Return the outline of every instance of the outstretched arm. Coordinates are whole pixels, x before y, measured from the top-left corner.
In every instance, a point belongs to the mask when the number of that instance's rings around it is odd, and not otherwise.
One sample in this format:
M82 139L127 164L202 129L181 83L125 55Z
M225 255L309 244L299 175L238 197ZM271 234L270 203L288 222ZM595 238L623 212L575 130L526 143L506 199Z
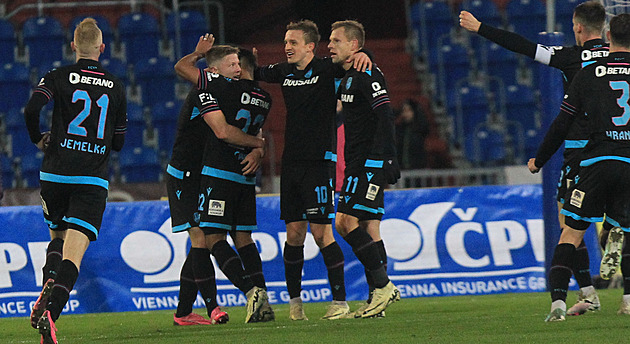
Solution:
M199 70L196 66L197 61L198 61L204 57L206 52L212 48L214 41L214 36L210 34L206 34L200 37L194 52L183 57L175 64L174 68L178 76L194 84L198 83Z
M509 50L529 57L535 60L537 52L538 45L522 36L512 32L493 27L489 25L479 22L469 11L461 11L459 16L460 20L460 26L468 31L475 32L489 40Z

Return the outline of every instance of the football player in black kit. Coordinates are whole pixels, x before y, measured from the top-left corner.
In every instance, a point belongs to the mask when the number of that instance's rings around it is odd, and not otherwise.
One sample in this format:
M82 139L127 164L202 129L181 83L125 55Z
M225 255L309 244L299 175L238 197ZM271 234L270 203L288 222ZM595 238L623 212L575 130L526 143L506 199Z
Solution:
M352 20L333 22L329 46L333 62L342 65L346 72L339 86L338 94L342 103L345 129L345 153L346 168L336 216L336 229L350 245L357 257L368 271L375 288L368 304L355 313L355 317L365 318L381 316L390 303L400 300L400 292L388 278L386 266L386 255L384 245L381 249L376 243L380 239L380 224L384 211L384 190L387 184L395 184L400 177L400 173L396 159L394 114L391 108L385 80L379 68L361 72L353 68L351 63L347 62L348 58L363 47L365 40L365 32L362 24Z
M177 132L170 161L167 167L166 181L171 218L172 232L177 233L186 231L190 236L191 248L183 265L180 276L180 287L177 311L173 316L175 326L221 324L226 323L229 319L228 314L219 307L217 301L217 292L214 267L210 258L210 252L206 245L204 232L199 228L200 215L199 202L199 196L203 151L202 147L209 133L210 128L204 123L203 117L199 115L198 94L197 89L193 87L188 94L178 117ZM186 57L198 60L211 48L214 41L213 37L203 36L199 41L194 52ZM205 319L192 311L198 290L203 297L210 320ZM238 77L241 71L238 61L221 67L223 73L230 78Z
M630 14L621 14L612 18L610 22L610 29L606 34L610 44L610 56L587 66L577 73L561 106L561 110L546 135L538 155L545 151L548 156L560 146L576 118L586 112L589 122L588 143L580 154L580 170L575 182L568 190L567 199L561 212L565 215L565 221L558 245L555 250L549 274L552 303L550 312L545 321L564 321L566 313L566 295L577 248L582 240L585 231L592 222L602 222L606 213L606 222L627 232L630 226L629 208L630 184L626 175L630 176L630 106L628 102L630 91ZM535 163L537 167L542 166L537 159Z
M44 272L45 283L39 298L34 305L31 315L31 325L39 330L43 343L57 343L55 323L67 302L78 276L81 262L89 243L97 239L108 194L108 162L111 150L120 151L124 143L127 104L124 85L113 75L102 68L98 60L105 47L102 41L102 34L94 19L86 18L76 26L71 47L77 59L75 64L51 70L44 76L35 89L25 108L25 118L30 138L44 153L40 177L42 205L45 219L51 231L52 242L49 246ZM51 129L50 133L41 134L39 125L40 111L52 99L54 103Z
M605 24L606 14L603 5L598 1L589 1L580 4L574 9L573 28L576 44L572 46L545 46L532 42L517 34L496 28L478 21L471 13L463 10L460 14L460 26L510 50L529 57L540 63L559 69L563 74L563 84L566 93L576 73L583 67L608 56L608 44L602 38L602 31ZM558 211L559 220L561 227L564 222L564 215L559 212L565 200L567 190L573 182L579 170L579 154L588 141L588 125L586 116L578 116L572 126L565 139L563 165L557 191ZM593 286L590 273L588 252L585 245L581 243L577 250L574 273L577 282L580 288L577 303L567 311L567 315L579 315L589 311L596 311L600 309L600 302L596 291ZM624 238L616 228L611 238ZM542 166L550 156L543 161L539 156L537 165ZM605 223L606 234L613 227ZM531 158L528 164L532 167L535 159ZM621 248L617 245L609 245L609 248ZM608 250L609 254L615 255L614 251ZM604 278L609 275L601 274Z
M280 83L287 111L285 133L285 143L282 158L281 187L281 219L286 222L287 238L284 249L285 277L290 298L290 320L308 320L304 312L301 296L302 271L304 262L304 242L309 227L326 265L333 300L322 319L334 320L346 317L350 311L346 299L344 272L344 257L341 249L333 236L332 223L334 216L334 180L336 156L336 109L335 80L343 77L345 70L328 58L315 57L314 52L320 39L317 25L308 19L287 24L284 42L287 61L255 69L255 79L271 83ZM369 69L371 64L366 54L360 53L354 58L357 65Z
M211 70L199 72L194 66L195 57L184 57L175 67L178 74L187 79L197 78L201 89L197 90L199 114L212 130L206 139L202 163L199 202L201 216L199 225L205 236L206 245L211 251L225 275L248 297L246 322L270 321L275 318L266 295L266 287L259 252L251 237L251 232L256 229L255 172L262 158L264 142L260 129L264 122L271 106L271 100L268 93L258 87L252 79L255 59L251 52L231 46L213 46L205 55ZM234 62L239 65L241 81L213 73L225 73ZM234 241L238 254L231 248L226 239L228 230ZM209 34L203 38L212 38Z

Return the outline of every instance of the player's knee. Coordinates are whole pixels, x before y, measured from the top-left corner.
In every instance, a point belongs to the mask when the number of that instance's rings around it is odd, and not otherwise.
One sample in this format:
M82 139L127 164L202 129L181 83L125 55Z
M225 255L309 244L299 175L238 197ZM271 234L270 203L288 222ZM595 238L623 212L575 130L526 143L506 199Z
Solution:
M335 221L335 227L337 232L343 237L344 237L352 230L351 226L351 222L349 217L343 214L337 214Z

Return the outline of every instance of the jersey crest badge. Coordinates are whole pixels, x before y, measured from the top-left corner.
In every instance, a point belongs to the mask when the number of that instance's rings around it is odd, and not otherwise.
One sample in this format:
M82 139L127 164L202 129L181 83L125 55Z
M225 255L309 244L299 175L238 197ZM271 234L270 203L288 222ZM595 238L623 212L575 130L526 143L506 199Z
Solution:
M347 80L346 85L346 89L349 89L352 83L352 77L349 77Z

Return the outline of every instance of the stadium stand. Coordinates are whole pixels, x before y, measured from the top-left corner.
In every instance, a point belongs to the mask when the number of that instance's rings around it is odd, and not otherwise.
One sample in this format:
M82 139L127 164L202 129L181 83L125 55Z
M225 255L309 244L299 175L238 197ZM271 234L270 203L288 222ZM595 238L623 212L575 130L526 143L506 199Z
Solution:
M142 97L141 98L144 105L149 106L158 102L166 100L171 100L175 98L175 73L173 69L174 63L169 59L162 57L150 57L138 61L134 67L135 82L140 88Z
M31 89L30 69L21 63L13 62L15 63L8 63L0 66L0 94L2 95L0 98L0 109L7 109L24 106L30 95Z
M63 51L65 43L65 32L60 22L53 17L46 16L42 17L33 17L26 20L23 25L22 30L23 43L27 49L29 62L30 66L38 66L47 61L54 61L63 60Z
M180 37L180 53L184 55L194 50L195 47L200 36L208 32L210 26L205 17L202 13L194 10L179 11ZM176 25L177 14L173 12L166 17L167 29L169 38L175 45L176 35Z
M14 61L14 59L16 52L17 42L16 33L12 23L4 19L0 18L0 64L10 63Z
M131 183L144 182L156 182L160 180L162 172L162 167L159 160L159 155L156 149L148 147L136 147L134 148L128 147L119 152L118 156L120 164L120 171L123 182Z
M157 57L159 54L159 43L161 39L161 33L158 21L155 17L147 13L139 12L134 13L129 13L122 15L119 19L117 24L120 41L124 48L127 63L134 64L140 60L152 57Z

